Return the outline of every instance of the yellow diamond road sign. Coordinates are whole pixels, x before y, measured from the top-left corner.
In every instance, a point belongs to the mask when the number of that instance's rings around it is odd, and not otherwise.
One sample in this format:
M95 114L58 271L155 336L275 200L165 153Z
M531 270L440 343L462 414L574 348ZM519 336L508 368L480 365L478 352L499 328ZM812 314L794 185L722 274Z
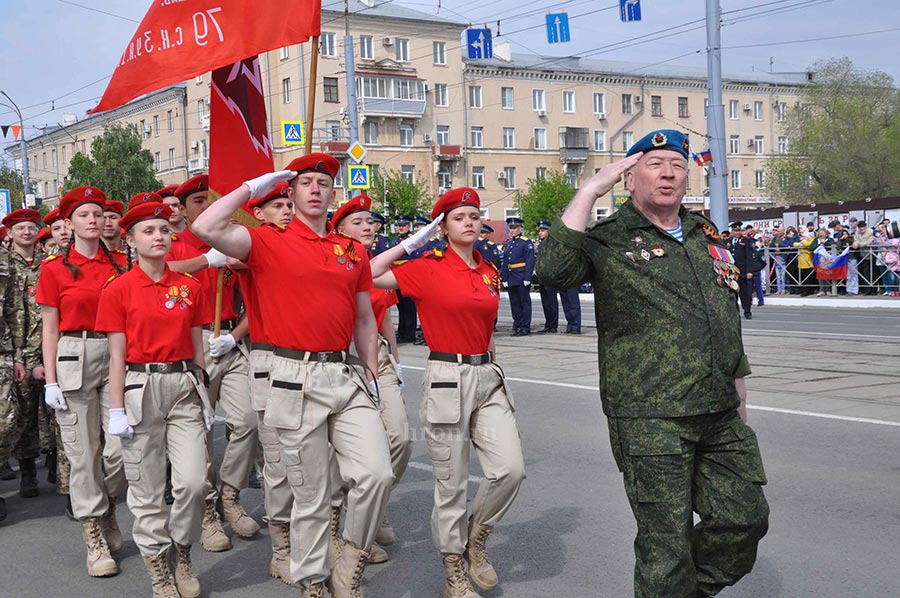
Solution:
M366 156L367 152L366 148L357 141L349 148L348 152L350 156L356 164L362 163Z
M348 189L370 189L369 165L348 165Z

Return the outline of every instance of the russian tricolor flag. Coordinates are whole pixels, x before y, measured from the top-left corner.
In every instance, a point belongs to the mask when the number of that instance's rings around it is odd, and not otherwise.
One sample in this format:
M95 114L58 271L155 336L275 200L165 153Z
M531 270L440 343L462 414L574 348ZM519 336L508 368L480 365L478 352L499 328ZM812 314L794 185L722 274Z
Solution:
M817 280L841 280L846 278L848 270L849 256L850 247L846 248L842 253L836 256L832 256L824 246L820 244L813 253L813 259Z

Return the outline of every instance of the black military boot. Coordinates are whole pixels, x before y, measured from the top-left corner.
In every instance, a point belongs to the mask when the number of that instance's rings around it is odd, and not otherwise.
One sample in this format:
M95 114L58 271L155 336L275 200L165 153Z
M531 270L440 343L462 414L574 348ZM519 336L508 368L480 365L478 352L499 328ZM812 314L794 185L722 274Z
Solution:
M34 458L19 459L20 475L21 477L19 495L24 498L32 498L39 496L39 487L37 477L36 466Z
M12 468L8 461L4 461L3 463L0 463L0 480L11 480L15 479L17 474Z

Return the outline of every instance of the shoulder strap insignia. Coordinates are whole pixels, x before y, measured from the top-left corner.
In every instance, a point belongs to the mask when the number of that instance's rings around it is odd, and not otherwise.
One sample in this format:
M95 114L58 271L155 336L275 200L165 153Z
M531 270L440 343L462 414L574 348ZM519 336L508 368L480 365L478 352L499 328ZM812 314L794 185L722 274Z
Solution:
M171 236L171 240L174 241L178 241L179 239L177 235L176 234L172 234Z
M59 254L54 254L47 256L43 261L42 259L42 263L48 263L61 257Z
M186 273L182 273L182 275L190 279L195 279L195 278L192 274L188 273L184 272Z
M438 249L434 249L436 250L426 252L423 257L425 257L433 259L442 259L443 257L443 252Z

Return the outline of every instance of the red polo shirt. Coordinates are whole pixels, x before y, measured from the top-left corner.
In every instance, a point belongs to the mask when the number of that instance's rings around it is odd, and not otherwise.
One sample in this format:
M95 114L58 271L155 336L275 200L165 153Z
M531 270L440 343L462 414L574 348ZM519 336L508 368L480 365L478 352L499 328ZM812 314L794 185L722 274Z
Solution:
M40 273L35 303L59 309L59 332L90 330L95 330L95 322L102 286L112 277L119 273L101 249L94 258L88 258L79 253L73 246L69 253L68 261L79 268L80 274L75 279L64 263L63 255L50 256L43 261ZM113 253L114 258L121 266L125 267L125 256Z
M287 227L267 226L248 228L252 243L247 263L252 272L253 292L270 343L278 347L311 351L340 351L349 348L356 316L356 293L369 291L373 285L367 251L359 242L344 236L330 234L331 224L325 237L320 237L299 219L294 219Z
M249 270L238 270L236 273L238 277L247 316L248 330L248 336L252 342L270 343L265 332L264 321L261 314L255 291L252 272Z
M380 331L387 311L390 307L398 303L398 299L394 290L381 289L373 287L370 291L370 297L374 314L376 319L378 331Z
M488 352L494 321L498 313L500 280L497 270L483 259L477 251L472 254L476 262L476 268L470 268L451 248L443 252L436 252L391 268L403 295L415 301L425 339L429 348L433 351L473 355Z
M125 332L127 337L126 362L131 363L166 363L183 360L192 360L194 353L191 332L191 327L203 325L202 316L205 300L200 283L193 277L166 269L164 276L157 282L152 281L139 266L135 265L132 270L110 282L102 291L96 325L98 330L105 332Z
M209 251L212 248L199 238L187 227L183 232L173 235L173 241L169 252L166 258L167 261L180 261L198 257ZM201 284L205 296L203 318L203 325L214 323L215 317L215 300L218 269L214 268L207 268L191 275ZM229 320L237 318L237 314L234 308L235 299L234 295L237 279L232 270L226 268L223 289L222 314L222 320Z

